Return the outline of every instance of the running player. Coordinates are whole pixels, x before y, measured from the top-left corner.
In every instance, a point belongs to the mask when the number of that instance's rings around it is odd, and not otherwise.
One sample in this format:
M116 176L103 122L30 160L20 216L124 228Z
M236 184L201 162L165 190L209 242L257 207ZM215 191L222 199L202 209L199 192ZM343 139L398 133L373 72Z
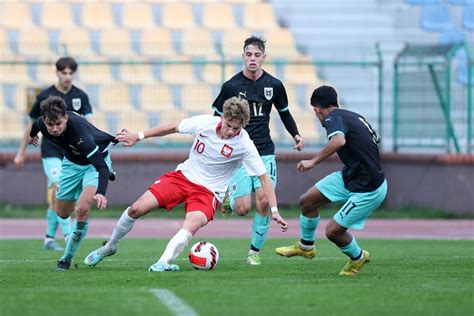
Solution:
M181 229L169 241L164 252L157 262L149 266L149 271L157 272L170 271L179 271L179 266L171 263L183 250L197 231L213 219L218 203L223 201L227 190L229 178L242 164L250 175L258 177L262 184L262 191L271 208L272 217L281 227L284 232L288 227L286 222L279 214L277 207L277 201L271 180L257 151L244 128L249 120L249 109L248 102L237 97L232 97L224 103L222 117L206 115L195 116L183 120L179 123L169 123L137 133L124 130L118 134L117 139L130 146L145 138L168 135L173 133L190 134L195 137L188 159L177 166L176 170L167 173L158 178L138 200L125 210L117 223L108 243L104 246L90 253L84 260L86 265L95 266L105 257L115 254L118 242L131 230L136 220L156 208L163 208L169 211L178 204L185 203L185 219Z
M243 53L244 66L243 70L224 83L218 96L211 107L215 110L215 115L221 115L224 101L230 97L235 96L248 100L250 108L250 121L246 128L262 159L275 187L277 182L277 168L275 154L275 147L270 135L269 123L271 110L274 104L286 129L295 141L295 149L302 150L304 146L303 138L299 134L296 124L288 108L288 101L286 91L281 81L271 75L262 69L262 65L266 57L265 52L265 41L258 37L253 36L244 40ZM252 191L256 196L256 211L252 227L252 239L246 263L253 265L261 265L259 252L263 247L269 227L269 206L261 188L261 184L258 177L250 176L244 168L240 168L230 182L229 187L229 196L222 205L223 214L231 214L234 210L241 216L245 215L252 209Z

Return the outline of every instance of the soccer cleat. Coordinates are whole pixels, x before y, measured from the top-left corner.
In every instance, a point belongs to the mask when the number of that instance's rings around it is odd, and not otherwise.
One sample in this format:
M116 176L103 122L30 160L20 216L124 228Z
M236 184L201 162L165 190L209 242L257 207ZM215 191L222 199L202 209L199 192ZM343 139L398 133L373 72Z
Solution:
M301 256L308 259L312 259L314 258L316 254L316 250L314 248L310 250L305 250L301 249L298 240L294 245L290 246L283 247L279 247L275 249L276 253L282 256L289 257L297 256Z
M220 205L220 209L221 213L225 218L229 218L233 213L233 211L230 205L230 194L228 190L223 201Z
M56 269L57 272L63 271L67 271L69 270L71 265L71 261L64 259L59 261L58 261Z
M59 251L63 251L64 249L60 246L59 245L54 239L51 239L47 241L43 244L43 249L46 250Z
M369 260L370 255L368 251L362 250L363 256L364 257L358 260L354 260L350 259L349 261L340 272L339 275L352 276L357 275L361 268L362 268L364 264L370 262L370 258Z
M156 272L175 271L180 271L180 270L179 266L174 264L170 264L158 262L155 263L149 267L149 271L152 272Z
M105 257L114 255L116 253L117 249L108 250L104 247L102 247L90 253L85 257L84 262L87 266L94 267L105 258Z
M258 254L253 254L255 255L249 255L247 258L247 264L252 265L261 265L261 259Z

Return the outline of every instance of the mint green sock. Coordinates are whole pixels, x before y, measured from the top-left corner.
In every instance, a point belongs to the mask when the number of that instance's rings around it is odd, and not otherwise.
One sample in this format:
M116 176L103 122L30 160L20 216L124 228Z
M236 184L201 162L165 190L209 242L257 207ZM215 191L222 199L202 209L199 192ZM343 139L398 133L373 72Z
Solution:
M256 211L252 226L252 236L251 249L255 251L258 251L263 248L264 243L269 229L269 216L262 216L257 212Z
M320 216L319 216L312 218L307 217L301 214L300 217L301 239L306 241L310 241L314 242L315 241L316 231L320 218Z
M68 241L63 255L60 260L66 260L71 261L77 251L78 247L82 240L85 236L87 232L89 224L87 220L83 222L79 222L76 220L74 220L72 228L72 233Z
M353 237L352 241L348 245L343 247L339 247L342 253L346 254L348 256L353 260L359 258L362 253L362 251L357 242L355 238Z
M67 236L71 234L72 227L71 226L71 221L70 217L64 219L58 216L57 215L57 220L60 225L64 236Z
M49 208L47 210L46 216L47 222L46 233L46 237L53 238L55 238L56 232L58 226L57 213L53 210Z

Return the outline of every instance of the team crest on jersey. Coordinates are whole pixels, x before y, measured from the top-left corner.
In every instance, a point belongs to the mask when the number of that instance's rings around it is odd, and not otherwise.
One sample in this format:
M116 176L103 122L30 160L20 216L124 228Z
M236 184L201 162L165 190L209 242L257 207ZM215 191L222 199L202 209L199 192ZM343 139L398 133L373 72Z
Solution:
M264 87L264 95L267 100L271 100L273 96L273 87Z
M73 98L72 101L72 106L75 111L76 111L80 110L82 105L81 103L81 99L79 98Z
M225 144L224 145L221 150L221 154L226 157L229 158L231 155L233 151L233 148L232 147Z

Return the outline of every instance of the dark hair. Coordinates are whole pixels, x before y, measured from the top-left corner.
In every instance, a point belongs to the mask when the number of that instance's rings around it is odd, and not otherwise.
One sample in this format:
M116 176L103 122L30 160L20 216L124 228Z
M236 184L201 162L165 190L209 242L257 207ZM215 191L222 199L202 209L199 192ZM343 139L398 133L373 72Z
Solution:
M265 46L266 40L263 39L263 38L252 35L251 37L247 38L244 42L243 50L245 51L245 48L250 45L251 45L258 47L264 54L265 52Z
M40 113L44 121L53 123L57 122L66 115L66 106L65 102L61 97L55 96L50 96L44 100L40 104Z
M325 108L329 108L331 106L339 107L338 102L338 97L337 93L333 87L327 86L322 86L317 88L313 91L313 92L311 96L310 103L313 107Z
M56 68L58 71L62 71L67 68L69 68L73 73L77 71L78 66L75 60L71 57L62 57L56 61Z

